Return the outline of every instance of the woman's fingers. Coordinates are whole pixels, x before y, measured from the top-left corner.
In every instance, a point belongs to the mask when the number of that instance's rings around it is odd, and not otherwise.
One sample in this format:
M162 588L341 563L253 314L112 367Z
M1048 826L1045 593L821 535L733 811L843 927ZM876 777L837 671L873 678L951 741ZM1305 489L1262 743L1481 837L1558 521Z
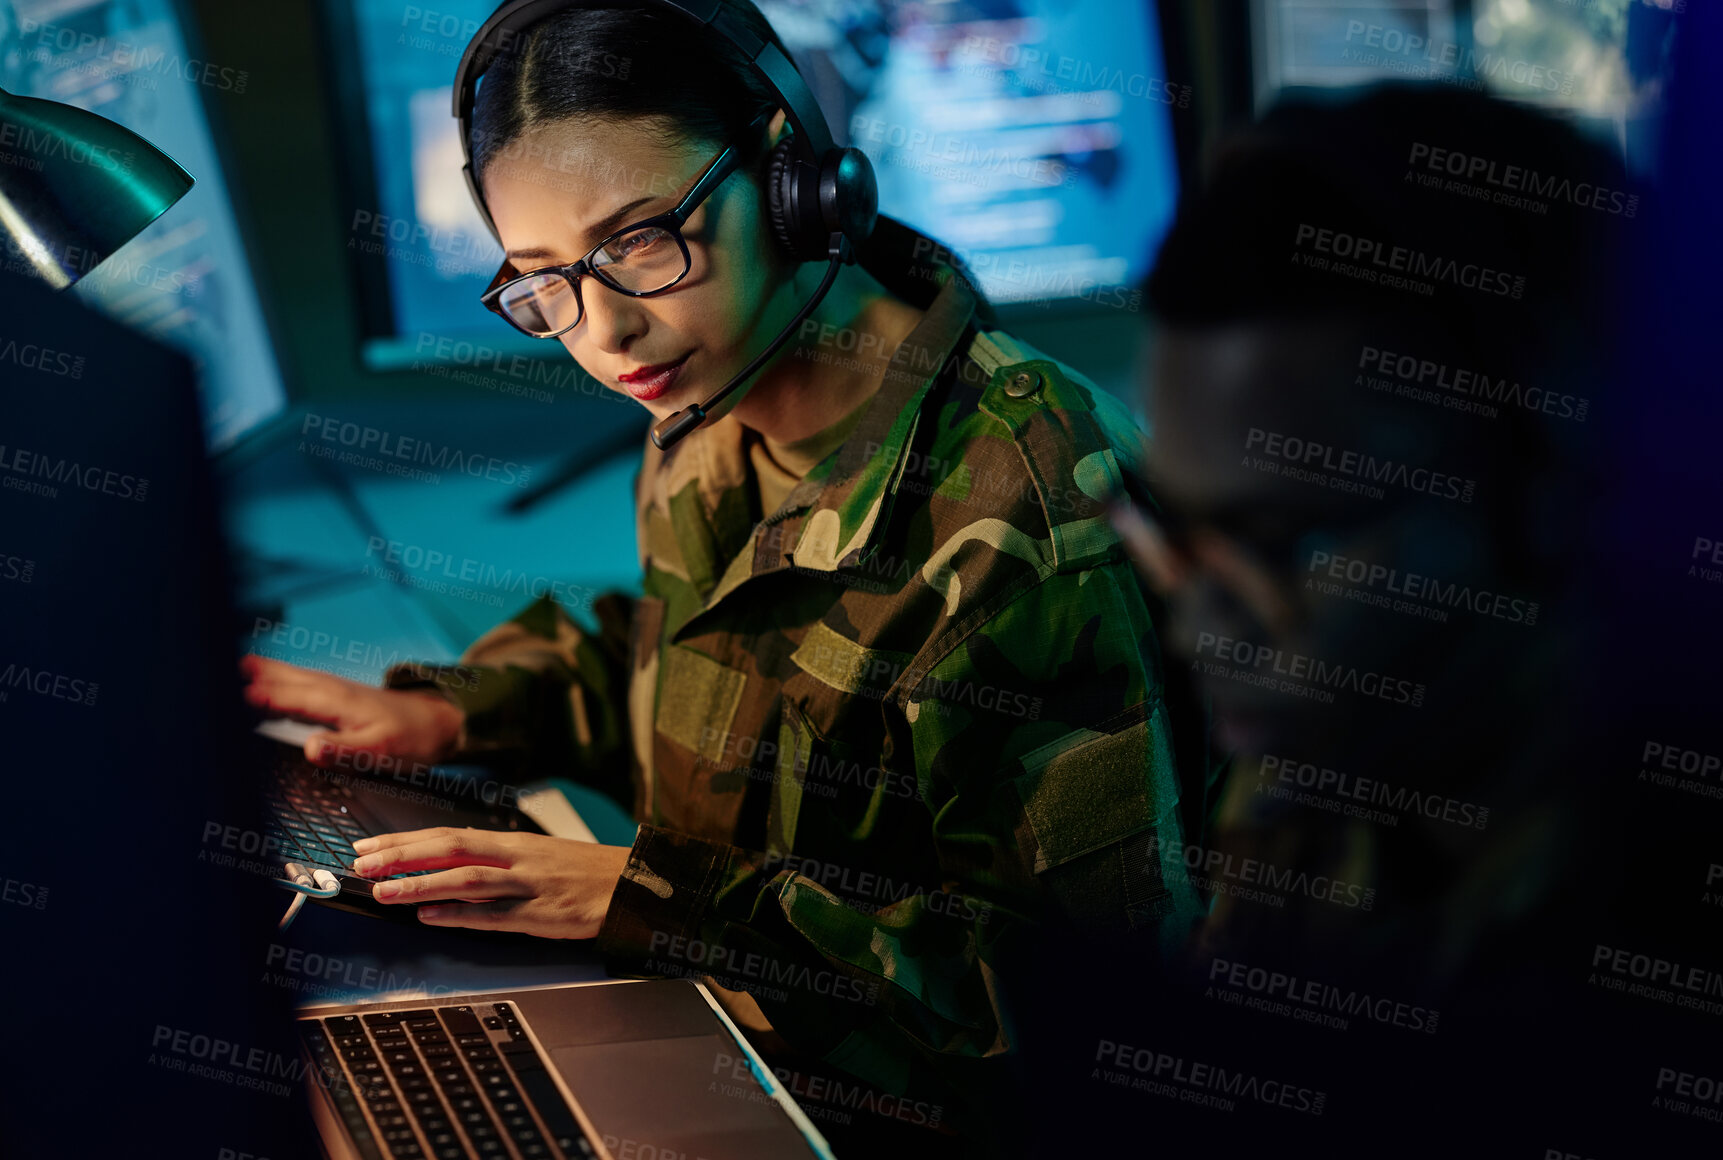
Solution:
M416 917L426 925L474 929L512 931L531 934L540 933L531 908L532 898L513 898L499 901L448 903L420 908ZM542 932L555 938L554 932Z
M338 753L350 754L364 752L388 756L393 755L393 750L389 743L391 732L387 722L372 722L353 728L320 731L307 737L304 746L305 757L314 764L324 766L331 764Z
M414 904L431 901L450 900L482 900L531 897L532 890L508 870L479 865L466 865L438 873L380 882L373 888L373 895L378 901L393 904Z
M513 858L503 843L506 835L490 831L439 827L433 829L400 834L383 835L355 842L355 848L362 856L354 861L354 871L362 875L379 877L419 870L438 870L467 865L506 867L512 865Z
M397 846L434 839L438 837L447 836L465 831L450 827L433 827L418 830L395 832L375 835L362 839L354 845L361 855L390 846Z
M1182 565L1157 528L1130 501L1121 499L1107 510L1106 515L1136 569L1160 594L1165 595L1177 588L1184 578Z
M253 705L275 711L285 712L329 722L339 722L345 713L350 715L355 705L345 690L333 689L317 684L284 684L272 681L253 682L245 691L246 700Z
M240 658L240 673L253 680L264 679L281 679L293 673L305 671L295 666L257 654L246 654Z

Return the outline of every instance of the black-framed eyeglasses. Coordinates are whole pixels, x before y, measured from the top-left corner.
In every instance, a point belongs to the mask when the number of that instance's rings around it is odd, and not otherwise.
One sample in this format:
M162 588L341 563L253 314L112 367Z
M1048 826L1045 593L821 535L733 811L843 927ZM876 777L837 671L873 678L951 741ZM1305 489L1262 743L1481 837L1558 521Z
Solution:
M578 279L587 273L617 292L632 297L648 297L669 291L688 275L692 259L681 229L696 209L740 165L745 150L732 143L713 159L682 201L669 212L636 222L609 235L577 262L518 273L507 260L480 299L484 305L532 338L556 338L579 325L585 315ZM750 140L763 128L770 117L762 116L747 130Z

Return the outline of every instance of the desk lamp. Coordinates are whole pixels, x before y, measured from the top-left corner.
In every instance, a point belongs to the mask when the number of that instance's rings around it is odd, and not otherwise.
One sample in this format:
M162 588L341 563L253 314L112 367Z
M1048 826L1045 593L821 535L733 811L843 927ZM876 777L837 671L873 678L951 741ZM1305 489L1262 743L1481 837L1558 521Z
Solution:
M71 105L0 91L0 244L5 245L5 265L28 274L56 289L66 288L140 232L189 191L195 180L177 163L136 133L102 116Z

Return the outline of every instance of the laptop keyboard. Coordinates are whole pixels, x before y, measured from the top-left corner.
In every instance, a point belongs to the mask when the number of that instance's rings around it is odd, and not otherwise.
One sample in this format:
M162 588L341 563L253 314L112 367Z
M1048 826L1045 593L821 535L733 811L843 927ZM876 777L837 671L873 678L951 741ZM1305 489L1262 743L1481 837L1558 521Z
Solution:
M393 1158L464 1160L468 1158L588 1158L596 1155L509 1003L481 1004L300 1019L301 1035L357 1151L366 1160Z

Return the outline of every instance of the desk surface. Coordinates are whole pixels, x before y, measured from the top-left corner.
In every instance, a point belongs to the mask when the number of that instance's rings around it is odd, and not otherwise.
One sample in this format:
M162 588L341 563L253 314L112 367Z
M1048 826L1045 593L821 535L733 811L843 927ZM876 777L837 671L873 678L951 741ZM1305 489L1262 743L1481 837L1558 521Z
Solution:
M298 1005L446 995L455 992L601 980L607 976L590 940L552 940L523 935L465 931L376 918L309 904L288 931L270 948L263 981L290 991Z

